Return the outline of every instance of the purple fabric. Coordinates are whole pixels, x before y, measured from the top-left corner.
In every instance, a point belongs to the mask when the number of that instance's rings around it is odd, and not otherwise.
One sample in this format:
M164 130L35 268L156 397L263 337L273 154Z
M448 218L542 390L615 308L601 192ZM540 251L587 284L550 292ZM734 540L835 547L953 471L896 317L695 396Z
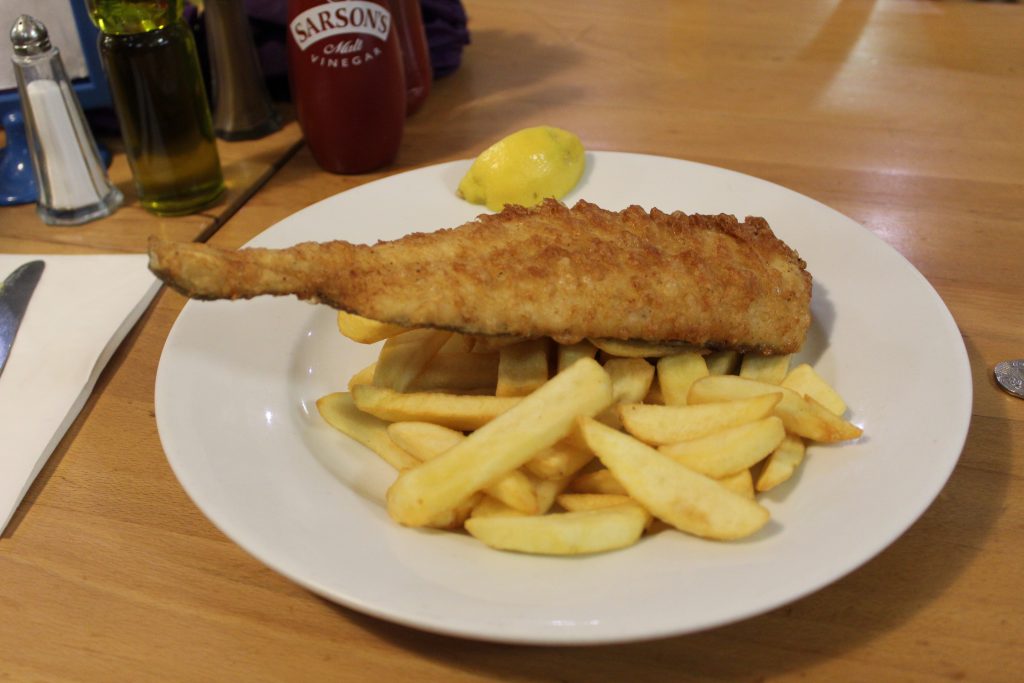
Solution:
M243 0L246 10L250 17L277 24L284 26L287 22L287 4L286 0Z
M426 32L434 78L439 78L454 72L460 66L463 47L470 43L467 15L460 0L421 0L421 7L424 25Z
M255 43L263 72L268 79L287 79L287 55L286 42L287 0L244 0L244 6L249 17ZM275 98L287 98L287 84L285 82L272 89Z

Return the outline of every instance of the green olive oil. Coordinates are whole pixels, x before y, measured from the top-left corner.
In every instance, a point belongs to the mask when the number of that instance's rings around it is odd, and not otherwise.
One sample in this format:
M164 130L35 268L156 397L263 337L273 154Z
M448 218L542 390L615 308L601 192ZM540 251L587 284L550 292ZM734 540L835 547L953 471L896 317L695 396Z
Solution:
M182 18L182 0L159 1L89 0L93 20L101 30L100 51L113 97L127 156L141 205L157 215L178 215L191 213L213 202L225 189L209 107L202 80L194 38Z

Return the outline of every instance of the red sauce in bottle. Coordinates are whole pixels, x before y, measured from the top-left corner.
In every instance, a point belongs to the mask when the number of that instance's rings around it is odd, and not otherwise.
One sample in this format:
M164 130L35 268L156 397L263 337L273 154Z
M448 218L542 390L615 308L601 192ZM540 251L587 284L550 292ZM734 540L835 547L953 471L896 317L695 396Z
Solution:
M298 121L315 160L325 170L336 173L357 173L368 172L390 164L396 157L401 140L406 112L406 90L398 30L389 3L377 0L288 0L288 47L289 75Z
M432 70L426 34L419 0L390 0L400 40L406 83L407 107L407 115L411 115L419 109L429 94L432 80Z

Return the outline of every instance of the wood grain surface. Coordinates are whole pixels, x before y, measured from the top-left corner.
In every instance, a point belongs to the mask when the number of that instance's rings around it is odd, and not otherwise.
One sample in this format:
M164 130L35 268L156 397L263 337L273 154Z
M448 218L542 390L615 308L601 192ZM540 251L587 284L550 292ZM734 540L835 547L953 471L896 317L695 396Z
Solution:
M158 234L167 238L183 241L206 240L251 197L302 144L301 130L295 121L291 120L279 130L259 140L240 142L217 141L226 190L214 203L194 214L178 217L159 217L145 211L138 202L129 166L118 139L102 140L113 153L108 175L111 182L121 190L125 197L123 205L109 217L77 226L46 226L37 215L35 203L0 208L0 251L7 253L95 253L144 252L149 234ZM287 116L291 106L282 105L283 114Z
M254 143L235 143L228 162L244 176L224 215L158 219L130 206L82 230L42 226L28 207L0 208L0 249L7 251L138 251L150 231L234 248L306 205L384 175L451 159L471 157L505 134L529 125L553 124L577 132L589 149L658 153L722 166L785 185L848 214L902 253L938 290L963 332L974 379L974 416L961 460L938 499L904 535L865 566L806 598L758 617L697 634L634 644L585 648L514 647L449 638L392 625L322 600L268 569L222 535L192 504L169 469L154 422L154 377L163 343L185 301L165 290L116 353L81 415L56 450L0 540L0 681L344 681L897 680L1017 681L1024 678L1024 402L998 390L991 369L998 360L1024 356L1024 303L1020 291L1024 249L1024 6L1002 3L885 1L675 2L594 0L587 3L466 1L472 37L458 72L438 81L422 110L409 119L400 156L394 167L366 176L336 176L319 171L305 147L290 155L294 132Z

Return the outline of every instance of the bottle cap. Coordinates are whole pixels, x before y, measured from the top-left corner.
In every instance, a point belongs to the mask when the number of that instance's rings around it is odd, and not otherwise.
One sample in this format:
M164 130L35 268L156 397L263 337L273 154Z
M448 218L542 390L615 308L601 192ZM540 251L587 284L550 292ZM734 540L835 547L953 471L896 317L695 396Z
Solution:
M14 53L19 56L30 56L40 54L51 50L51 45L47 30L41 22L29 15L23 14L15 22L10 32L11 39Z

